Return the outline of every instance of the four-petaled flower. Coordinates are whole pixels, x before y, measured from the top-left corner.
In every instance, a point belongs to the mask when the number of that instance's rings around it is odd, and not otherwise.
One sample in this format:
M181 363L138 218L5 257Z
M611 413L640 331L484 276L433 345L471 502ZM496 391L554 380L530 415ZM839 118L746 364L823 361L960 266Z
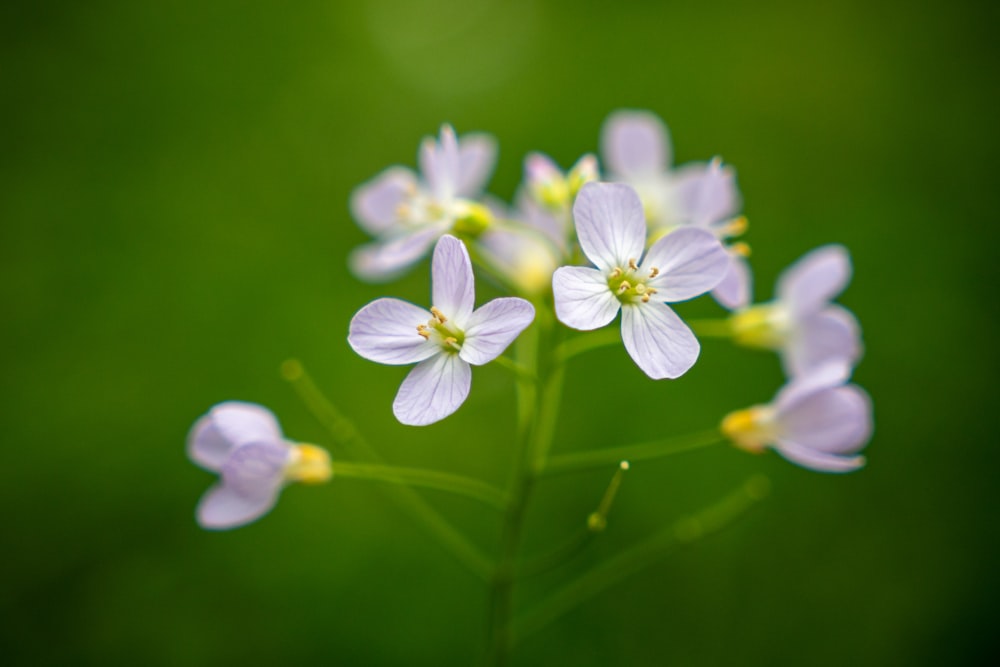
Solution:
M376 241L358 248L352 253L350 261L353 271L363 279L380 281L394 278L426 254L440 236L450 230L475 235L489 224L489 211L474 200L482 194L496 160L495 142L489 135L473 133L458 139L449 124L441 128L439 142L429 137L422 143L419 154L420 178L412 170L402 167L391 167L354 191L351 201L352 213L362 228L376 237Z
M679 377L695 363L700 351L699 343L691 331L666 303L691 299L712 289L723 277L728 266L728 255L716 237L703 229L684 227L658 240L643 256L647 231L642 205L636 192L628 185L588 183L579 191L573 212L581 250L596 267L560 267L552 278L557 317L566 325L581 330L595 329L610 324L620 309L622 313L621 337L630 356L645 373L655 379Z
M871 404L868 395L854 384L845 384L850 370L844 363L832 362L792 380L781 389L770 404L756 406L728 414L721 426L723 433L742 449L758 453L769 446L788 460L810 469L825 472L849 472L862 467L866 459L857 453L870 440L872 429Z
M291 443L284 438L274 414L260 405L231 401L216 405L195 423L188 437L188 454L192 461L209 471L220 473L222 479L204 495L198 505L196 514L199 525L208 529L226 529L240 526L260 518L274 506L282 488L289 482L316 483L326 481L332 476L332 470L328 453L315 445Z
M471 365L482 365L498 357L534 319L534 308L527 300L513 297L495 299L475 310L474 276L468 251L459 239L446 234L438 242L432 258L432 306L429 311L404 301L391 298L378 299L362 308L351 321L348 342L358 354L372 361L385 364L417 364L402 383L393 404L394 414L400 422L410 425L426 425L443 419L459 408L468 395L471 383Z
M775 300L739 311L732 315L731 322L735 341L746 346L775 350L780 354L787 376L792 377L803 374L832 361L852 365L861 355L860 329L854 316L847 309L829 302L843 291L851 278L851 263L846 249L838 245L828 245L813 250L784 271L778 279Z

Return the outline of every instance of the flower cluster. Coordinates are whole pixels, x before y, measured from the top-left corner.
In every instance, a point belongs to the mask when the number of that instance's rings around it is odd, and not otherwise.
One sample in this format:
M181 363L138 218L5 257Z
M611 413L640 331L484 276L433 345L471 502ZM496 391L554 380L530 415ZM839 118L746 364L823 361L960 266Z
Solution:
M296 361L285 365L285 374L330 429L339 459L334 463L322 447L286 441L273 413L258 405L234 401L218 404L196 422L187 440L190 459L221 478L197 504L197 522L206 529L229 529L249 523L271 511L285 485L325 482L335 475L396 484L402 505L471 570L491 586L490 664L504 664L511 645L515 586L519 572L551 570L584 542L557 547L534 568L519 562L519 536L533 486L549 474L605 466L616 471L598 505L582 526L591 535L604 531L615 495L631 462L726 441L749 453L769 450L808 470L837 473L858 470L873 429L871 399L850 380L863 348L855 315L833 301L845 290L853 270L846 248L831 244L811 251L780 274L773 301L754 303L748 244L738 239L748 228L734 169L719 158L673 167L668 129L654 114L638 110L612 113L601 130L599 155L585 153L566 171L544 153L531 152L524 161L524 180L510 205L485 192L496 161L496 142L484 133L459 136L447 125L420 145L418 171L392 166L355 190L350 208L359 226L374 238L351 253L349 263L358 278L378 283L400 277L430 253L431 294L428 308L388 296L361 305L347 327L347 343L361 357L383 365L412 365L391 402L393 416L406 426L429 426L457 412L471 394L472 368L493 362L514 373L518 418L498 418L498 424L516 423L513 481L506 490L452 473L384 465L373 448L304 375ZM651 380L679 379L697 363L702 350L698 335L776 353L787 379L770 402L731 412L708 432L656 441L551 455L566 364L588 350L620 342L636 367ZM497 556L491 558L410 488L423 487L463 495L504 513ZM674 305L708 294L722 307L719 319L684 322ZM760 481L740 487L741 500L705 510L710 526L762 494ZM509 294L476 306L476 277ZM577 593L559 599L579 600L614 578L605 571L597 580L581 580ZM670 534L681 536L704 534L694 518ZM620 332L589 333L609 326L620 316ZM652 562L641 548L632 548L637 563Z

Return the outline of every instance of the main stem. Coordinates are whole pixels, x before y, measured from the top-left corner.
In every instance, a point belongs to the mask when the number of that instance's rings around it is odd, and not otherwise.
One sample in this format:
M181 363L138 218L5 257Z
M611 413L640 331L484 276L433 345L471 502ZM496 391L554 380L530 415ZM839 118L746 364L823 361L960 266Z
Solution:
M518 444L515 465L508 495L508 503L502 526L499 560L490 591L490 606L487 666L498 667L508 664L513 637L513 600L517 568L517 557L521 543L526 512L538 472L543 465L552 441L562 387L563 365L561 361L553 362L551 356L552 342L549 338L552 330L552 321L543 310L535 324L519 338L516 350L519 364L531 373L518 380ZM547 351L540 359L540 350Z

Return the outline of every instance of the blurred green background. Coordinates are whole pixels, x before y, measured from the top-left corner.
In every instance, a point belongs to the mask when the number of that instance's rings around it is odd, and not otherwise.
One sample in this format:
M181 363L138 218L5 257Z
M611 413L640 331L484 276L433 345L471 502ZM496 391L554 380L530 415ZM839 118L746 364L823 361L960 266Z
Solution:
M489 130L502 148L490 191L509 199L519 181L524 153L538 148L566 165L597 146L601 121L617 107L652 109L670 124L678 163L721 155L739 171L761 300L782 268L815 245L841 241L853 251L856 278L842 300L864 323L866 355L854 377L874 396L877 426L865 471L829 477L722 446L632 468L606 534L566 575L713 501L756 471L773 479L773 495L739 523L606 591L519 647L516 665L985 664L995 649L998 437L986 421L996 408L996 224L997 4L967 2L719 2L694 4L437 0L364 3L155 2L4 3L0 11L0 281L4 319L1 649L5 665L473 664L480 652L486 616L486 591L373 485L346 479L320 488L290 488L272 515L244 529L215 535L195 527L193 506L213 478L186 461L183 441L192 422L216 401L239 399L265 403L278 413L290 438L326 444L330 440L278 374L280 361L295 355L392 463L449 470L502 483L511 464L512 425L492 421L513 412L512 380L496 367L476 369L472 397L454 417L430 428L405 428L391 419L390 402L405 371L356 358L345 342L347 323L359 306L383 294L426 301L427 265L389 287L361 285L346 271L346 253L366 238L348 216L350 190L390 164L414 165L418 142L448 120L461 132ZM647 382L619 347L592 353L572 366L557 452L710 428L726 411L770 398L782 379L776 359L706 340L699 365L678 382ZM527 549L536 550L571 531L594 508L611 472L599 471L546 484L532 506ZM489 548L498 533L497 517L465 501L428 493L429 499ZM620 410L607 398L616 385L642 398L643 409ZM526 585L521 602L530 603L562 578L557 574ZM720 309L705 299L681 308L684 315L715 315Z

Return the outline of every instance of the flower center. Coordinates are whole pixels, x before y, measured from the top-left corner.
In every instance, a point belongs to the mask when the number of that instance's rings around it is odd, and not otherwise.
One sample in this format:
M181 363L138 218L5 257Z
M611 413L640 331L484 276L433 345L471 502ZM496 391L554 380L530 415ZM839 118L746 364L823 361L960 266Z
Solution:
M444 351L456 353L460 350L465 338L464 332L459 328L436 307L431 307L432 318L425 324L417 325L416 329L418 334L428 340L432 340L440 345Z
M332 470L330 457L326 449L310 444L291 445L289 459L284 468L284 480L308 484L315 484L327 481L332 477Z
M774 303L753 306L735 313L730 318L733 334L733 338L736 343L749 347L768 349L778 349L783 347L788 338L791 328L791 318L786 308Z
M774 410L767 406L760 405L730 413L724 419L721 425L721 432L739 447L747 451L758 453L762 452L767 445L775 440L776 434L774 423Z
M615 267L607 277L609 288L623 304L640 302L645 303L649 302L651 295L656 294L657 290L647 285L648 282L659 275L659 269L652 266L647 274L641 273L635 259L630 259L626 268Z

